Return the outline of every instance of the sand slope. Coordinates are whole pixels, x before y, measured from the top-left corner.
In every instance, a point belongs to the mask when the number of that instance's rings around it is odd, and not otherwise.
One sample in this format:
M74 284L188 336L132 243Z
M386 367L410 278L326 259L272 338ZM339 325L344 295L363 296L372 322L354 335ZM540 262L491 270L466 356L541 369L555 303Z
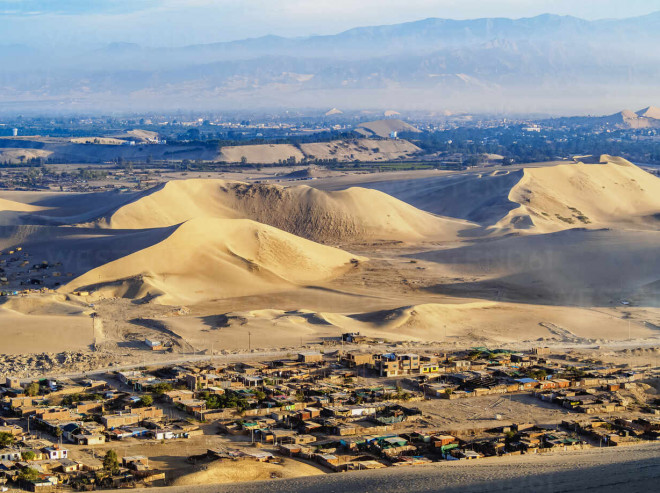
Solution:
M660 231L584 230L574 229L549 234L520 236L514 235L452 249L445 249L416 254L415 258L431 261L434 275L446 280L432 287L432 291L461 296L571 305L618 304L623 299L632 298L636 304L644 306L658 306L658 297L644 296L644 292L653 293L653 283L660 281Z
M292 157L295 158L296 162L300 162L304 157L303 153L299 149L292 145L288 144L265 144L261 145L229 146L221 149L219 160L231 163L240 163L244 156L247 163L255 164L276 163L280 161L285 161Z
M395 131L398 132L410 132L419 133L420 131L413 126L399 119L385 119L362 123L356 129L357 132L369 137L374 136L385 138L389 137L391 132Z
M270 292L323 281L334 277L354 267L350 260L359 258L341 250L317 244L265 225L246 220L211 219L207 218L188 221L176 229L172 235L157 244L89 271L61 289L66 292L82 289L94 289L100 296L109 297L149 298L157 296L160 303L193 303L208 299L225 298Z
M579 308L563 308L479 301L463 303L430 303L374 312L350 315L324 313L319 315L332 324L346 331L356 331L376 337L384 337L395 340L399 339L449 341L461 339L507 341L545 339L550 340L607 339L625 339L628 335L627 323L605 313L592 312ZM640 323L634 323L631 327L631 334L638 337L648 337L654 335L653 330Z
M495 229L521 229L534 228L538 232L551 232L578 226L599 227L621 224L642 227L649 222L654 230L659 222L654 216L660 213L660 179L623 159L603 155L601 164L576 163L543 168L525 169L522 179L511 190L508 197L510 202L520 204L495 225Z
M395 160L404 157L408 157L420 151L418 147L411 143L405 140L386 140L361 139L354 141L338 141L301 144L301 148L308 158L326 159L336 159L341 162L352 161L380 161Z
M187 180L183 181L172 181L131 203L121 207L98 223L109 228L130 229L163 227L181 223L190 219L203 217L251 219L315 241L326 242L379 239L405 241L415 241L425 239L450 239L456 237L457 232L472 227L464 221L440 218L419 210L378 191L356 188L335 192L326 192L305 186L285 188L277 185L251 184L218 180Z
M0 150L0 163L8 162L14 164L24 163L31 159L40 158L46 159L54 153L48 150L39 149L5 148Z
M243 461L239 463L231 461L218 461L210 464L205 470L185 475L174 480L172 484L176 486L186 486L206 484L219 484L234 483L263 480L268 480L274 478L291 478L312 476L324 474L322 470L312 465L287 458L285 465L253 461Z
M7 199L0 198L0 212L36 212L44 209L44 208L11 200Z
M591 164L580 162L512 170L500 170L489 173L471 173L449 176L442 176L396 182L385 182L369 185L426 211L445 216L464 219L480 224L486 234L529 233L534 234L552 232L579 227L595 229L604 227L655 230L660 226L660 179L623 159L604 155Z

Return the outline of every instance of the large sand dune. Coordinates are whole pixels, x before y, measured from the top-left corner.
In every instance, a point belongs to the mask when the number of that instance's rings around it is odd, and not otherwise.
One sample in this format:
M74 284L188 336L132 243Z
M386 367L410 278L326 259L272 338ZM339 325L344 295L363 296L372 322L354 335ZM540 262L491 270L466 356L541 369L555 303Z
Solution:
M556 231L576 226L597 227L617 225L644 227L649 223L652 229L657 229L660 210L660 179L623 159L603 156L600 164L577 163L544 168L525 169L522 179L510 191L509 200L520 205L508 213L495 227L507 230L526 228L533 228L540 232Z
M465 221L437 217L417 209L378 191L355 188L337 192L326 192L305 186L285 188L277 185L251 184L218 180L188 180L170 182L135 201L120 208L98 223L111 228L128 229L164 227L181 223L190 219L203 217L251 219L312 240L331 243L354 240L366 241L376 239L384 240L415 241L427 239L454 239L459 231L473 227Z
M111 297L148 298L157 297L161 303L193 303L209 299L235 297L288 289L296 286L321 282L339 275L354 266L352 261L360 258L340 250L314 243L268 226L245 220L210 219L206 218L188 221L176 229L172 235L157 244L89 271L64 287L64 291L93 288L99 296Z
M660 211L660 179L623 159L604 155L594 164L586 164L582 162L487 173L471 173L446 177L442 176L415 180L376 183L371 186L429 212L479 223L485 233L546 233L579 227L594 228L613 227L657 230Z

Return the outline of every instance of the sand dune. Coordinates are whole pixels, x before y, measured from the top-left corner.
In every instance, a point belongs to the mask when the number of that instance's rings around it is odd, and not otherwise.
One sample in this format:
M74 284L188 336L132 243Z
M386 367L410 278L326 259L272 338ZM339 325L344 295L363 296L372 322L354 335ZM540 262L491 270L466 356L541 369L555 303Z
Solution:
M578 226L585 226L590 228L617 225L644 227L645 223L650 223L652 229L656 229L659 223L655 215L660 214L660 179L623 159L602 155L600 164L587 164L581 163L561 165L552 167L526 169L521 180L512 188L508 198L520 206L510 211L494 228L504 230L533 228L538 232L556 231Z
M413 126L399 119L386 119L384 120L380 120L362 123L356 129L356 131L368 137L375 136L383 138L389 137L391 132L408 132L419 133L420 131Z
M375 183L371 186L423 210L445 216L464 219L480 224L484 233L545 233L580 227L593 229L607 227L657 230L660 211L660 179L623 159L604 155L592 165L582 162L521 169L512 171L502 170L490 173L469 173L446 177L442 176L396 182Z
M0 212L36 212L44 209L44 208L8 199L0 198Z
M277 348L297 346L324 339L336 340L342 332L358 332L369 337L391 341L431 341L451 344L456 343L481 344L544 340L559 343L593 342L597 340L623 340L629 337L628 320L622 318L623 314L613 309L596 310L589 308L467 300L463 302L453 299L446 302L416 304L374 311L342 313L301 309L288 311L271 309L228 312L220 315L201 317L191 316L158 318L167 329L200 350L210 349L246 350L249 344L248 331L251 335L252 348ZM630 321L630 335L635 338L654 337L657 331L643 322L652 314L637 310Z
M180 226L167 238L157 244L94 269L74 280L61 290L68 292L81 289L94 289L99 297L157 298L160 303L193 303L209 299L234 297L290 289L296 286L321 282L339 275L353 267L352 259L362 259L343 251L314 243L268 226L245 220L210 219L204 218L189 221Z
M302 151L310 158L325 159L336 159L341 162L352 161L380 161L395 160L404 157L408 157L420 151L418 147L411 143L405 140L386 140L361 139L354 141L337 141L301 144Z
M290 158L295 158L295 162L300 162L305 156L299 149L292 145L288 144L264 144L260 145L230 146L221 148L219 160L231 163L240 163L244 157L246 163L256 164L275 163L282 161L286 161Z
M92 313L92 309L86 309L68 302L65 295L57 294L52 293L47 295L12 297L7 299L0 306L1 310L14 312L26 315L50 315L63 316L88 315Z
M479 301L459 304L431 303L360 314L346 315L323 313L322 318L343 330L356 331L372 336L394 339L449 341L463 339L500 341L533 340L542 338L547 340L610 339L625 339L628 335L627 323L609 314L593 312L578 308L562 308ZM630 330L637 337L650 337L655 333L643 324L635 322Z
M268 480L274 478L289 478L306 477L324 474L322 470L312 465L291 459L286 459L286 465L275 464L253 461L244 461L239 464L232 461L220 461L212 463L205 470L181 476L172 482L173 486L187 486L205 484L219 484L234 483L263 480Z
M463 221L436 217L377 191L357 188L336 192L325 192L305 186L285 188L277 185L251 184L218 180L186 180L170 182L135 201L120 208L99 222L103 226L122 229L151 228L175 225L193 218L207 217L226 218L246 218L276 227L293 234L316 241L333 243L354 240L383 240L416 241L427 239L453 239L460 230L471 228L470 224Z

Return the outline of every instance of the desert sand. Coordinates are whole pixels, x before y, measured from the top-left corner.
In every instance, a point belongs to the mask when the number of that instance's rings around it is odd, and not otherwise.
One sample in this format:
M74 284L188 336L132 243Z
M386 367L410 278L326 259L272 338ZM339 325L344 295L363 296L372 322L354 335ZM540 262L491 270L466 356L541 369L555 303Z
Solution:
M325 192L306 186L285 187L274 185L196 179L170 182L109 213L95 224L116 229L140 229L172 226L194 218L212 217L217 218L241 218L254 220L312 240L330 243L339 243L343 241L362 241L372 239L403 241L426 239L453 239L462 230L474 227L470 222L448 218L441 218L424 212L378 191L356 188L335 192Z
M366 260L338 249L318 244L262 224L247 220L198 218L186 222L160 243L94 269L63 287L62 292L94 290L98 297L157 298L159 302L170 304L193 303L203 300L250 295L286 289L298 284L312 283L336 277L360 261Z
M22 192L0 192L0 239L6 290L33 290L20 296L7 296L0 310L0 336L13 338L12 348L4 345L2 352L36 353L44 346L89 352L92 343L105 357L123 361L142 357L144 336L171 343L177 352L246 351L252 335L252 348L273 351L335 339L343 331L354 331L395 343L427 343L448 347L488 345L575 347L610 353L626 348L657 347L660 323L660 232L660 179L623 160L605 156L582 163L555 163L482 172L438 172L329 175L301 187L295 180L284 185L198 178L173 180L142 192L85 194ZM13 259L6 251L20 245L24 249ZM30 272L32 265L45 263L49 268ZM30 280L37 277L43 283L33 289ZM90 313L97 314L92 327Z
M363 133L366 136L375 136L383 138L389 137L391 132L413 132L418 134L419 130L413 126L398 119L385 119L362 123L357 127L356 131Z
M24 163L32 159L39 158L47 159L54 153L48 150L36 149L12 148L4 148L0 150L0 163L8 162L12 164Z
M221 149L219 160L232 163L241 163L244 157L246 163L275 163L281 160L285 161L293 157L297 163L304 158L304 154L298 149L292 145L288 144L263 144L261 145L227 146Z
M341 162L346 161L380 161L395 160L404 157L409 157L420 151L418 147L411 143L405 140L385 140L362 139L354 141L338 141L301 144L301 149L308 158L313 158L326 160L331 159L336 159Z
M260 492L266 490L274 492L302 492L317 491L321 493L347 491L365 493L384 489L398 493L428 493L440 491L477 493L485 491L504 492L509 491L564 492L579 492L591 489L604 492L619 492L623 484L630 491L640 492L653 490L660 476L660 469L657 458L660 447L656 443L638 447L621 447L538 455L527 455L469 461L445 462L417 467L350 472L339 474L265 482L244 483L239 485L204 485L167 487L164 491L168 493L209 492L245 493Z
M223 484L267 480L278 478L291 478L324 475L323 471L314 466L291 459L286 459L284 464L275 464L252 461L245 461L238 463L227 461L211 463L206 470L183 476L173 482L173 486L184 486L206 484Z

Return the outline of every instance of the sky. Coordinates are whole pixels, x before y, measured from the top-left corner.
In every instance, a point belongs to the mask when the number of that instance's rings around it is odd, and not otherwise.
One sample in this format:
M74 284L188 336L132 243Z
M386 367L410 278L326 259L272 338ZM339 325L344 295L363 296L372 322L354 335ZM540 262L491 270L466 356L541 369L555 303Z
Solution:
M249 38L272 34L291 37L335 33L358 26L393 24L431 17L462 19L485 17L527 17L545 13L568 15L589 19L634 17L660 10L660 0L0 0L0 45L22 44L34 46L98 46L119 42L137 43L146 46L181 46Z

